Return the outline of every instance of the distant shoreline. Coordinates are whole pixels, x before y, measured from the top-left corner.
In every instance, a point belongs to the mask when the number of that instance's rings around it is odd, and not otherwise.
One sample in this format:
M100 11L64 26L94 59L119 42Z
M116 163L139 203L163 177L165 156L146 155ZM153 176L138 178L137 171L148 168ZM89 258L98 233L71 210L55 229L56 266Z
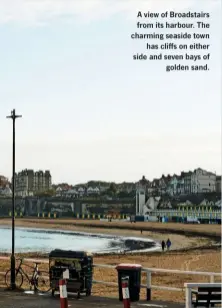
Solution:
M98 220L93 220L70 218L42 218L28 217L18 218L18 216L15 220L15 224L20 225L20 223L25 224L29 223L40 224L47 224L55 225L55 224L63 226L68 225L79 226L91 228L102 228L128 230L136 230L140 231L141 229L145 231L168 232L189 236L200 236L198 235L209 237L221 237L221 225L217 224L188 224L169 222L165 223L155 222L140 222L132 223L128 221L118 221L106 222ZM11 218L5 217L0 217L0 224L11 224Z

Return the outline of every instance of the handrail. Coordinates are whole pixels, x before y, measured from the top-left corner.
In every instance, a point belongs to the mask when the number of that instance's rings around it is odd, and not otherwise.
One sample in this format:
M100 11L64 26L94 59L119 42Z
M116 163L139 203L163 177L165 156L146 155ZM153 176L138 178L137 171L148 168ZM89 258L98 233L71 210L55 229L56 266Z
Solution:
M222 283L212 283L214 284L210 283L185 283L184 286L189 288L202 287L222 287Z
M217 276L221 276L222 278L222 273L216 272L189 271L178 270L174 269L173 270L169 269L155 268L148 268L142 267L142 271L145 272L156 272L180 274L202 275L209 276L213 276L211 275ZM21 259L25 262L40 263L38 262L46 264L50 262L49 261L48 259L41 259L23 258L18 258L15 260L21 260ZM102 268L106 268L115 269L116 267L116 265L104 264L94 264L93 267ZM11 257L4 256L0 256L0 260L9 260L10 258Z
M208 272L192 271L175 270L165 269L148 268L143 268L143 271L157 272L177 274L185 274L198 275L213 276L211 275L218 276L222 276L222 274L220 273L212 272Z
M45 263L49 263L49 261L45 259L39 259L25 258L21 258L24 262L31 262L33 263L38 262ZM11 257L5 256L0 256L0 260L9 260L10 258ZM16 260L19 260L20 258L16 258Z
M145 272L159 272L166 273L183 274L200 275L213 276L211 275L217 276L221 276L222 278L222 273L217 272L209 272L191 271L175 270L167 269L149 268L144 268L143 266L142 271ZM94 267L103 268L114 268L117 266L112 265L102 264L94 264Z

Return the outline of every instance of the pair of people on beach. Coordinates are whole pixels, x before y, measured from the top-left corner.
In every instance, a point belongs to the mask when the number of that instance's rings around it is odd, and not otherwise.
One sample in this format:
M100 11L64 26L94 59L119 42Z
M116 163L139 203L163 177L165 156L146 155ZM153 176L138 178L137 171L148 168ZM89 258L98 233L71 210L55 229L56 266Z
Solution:
M166 250L165 249L166 247L168 251L169 250L172 243L171 242L169 238L168 238L166 242L163 240L161 244L162 248L162 251Z

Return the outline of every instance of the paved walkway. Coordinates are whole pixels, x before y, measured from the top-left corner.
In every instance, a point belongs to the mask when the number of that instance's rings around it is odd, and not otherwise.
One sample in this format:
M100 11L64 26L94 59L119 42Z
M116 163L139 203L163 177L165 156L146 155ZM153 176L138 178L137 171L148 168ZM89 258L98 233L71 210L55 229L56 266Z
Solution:
M25 293L0 290L0 307L5 308L60 308L60 302L58 294L53 299L50 294L45 295L25 294ZM95 308L123 308L123 303L118 300L119 299L96 297L92 296L88 297L84 297L78 301L74 296L69 296L69 308L86 308L90 307ZM132 303L130 308L144 308L148 307L153 308L183 308L186 306L183 304L179 304L153 301L149 302L142 301L138 303Z

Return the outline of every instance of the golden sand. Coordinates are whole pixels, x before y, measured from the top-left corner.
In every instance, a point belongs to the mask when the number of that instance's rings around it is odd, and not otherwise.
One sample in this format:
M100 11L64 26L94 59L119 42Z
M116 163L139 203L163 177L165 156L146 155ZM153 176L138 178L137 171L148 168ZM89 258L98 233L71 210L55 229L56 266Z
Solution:
M202 233L216 234L218 237L221 233L221 226L217 225L186 225L169 223L165 224L155 223L138 223L134 224L128 223L112 222L112 228L107 229L107 223L96 221L90 221L86 227L86 221L60 220L40 220L16 219L16 226L47 228L52 228L68 230L111 234L129 236L138 236L150 238L160 241L169 237L172 242L172 251L168 252L152 252L143 254L94 256L94 264L107 264L116 265L120 263L135 263L140 264L144 267L155 268L184 270L187 271L196 271L221 272L221 252L219 248L211 247L212 240L202 237ZM205 282L210 281L210 277L193 275L154 273L152 275L152 285L179 287L183 287L185 282ZM163 299L167 301L184 301L184 292L170 291L152 290L152 299ZM94 268L94 279L113 282L117 282L117 273L115 269L104 269ZM117 296L117 289L116 287L93 284L93 295ZM188 237L167 232L171 227L175 230L184 230L187 232L194 232L198 234L198 237ZM9 261L0 261L0 272L5 271L9 266ZM143 231L142 236L140 233L140 228L144 229L147 225L153 229L153 232L147 231ZM1 225L11 225L11 220L0 220ZM122 230L118 229L119 226L126 227L131 230ZM163 229L164 233L156 232L156 228ZM142 290L141 297L145 297L145 290ZM145 273L142 278L143 283L145 283ZM47 269L48 265L44 264L42 268ZM29 254L29 256L36 257L36 254ZM199 246L206 246L206 248L199 248ZM221 281L220 277L214 281ZM106 228L104 230L104 224L106 224Z

